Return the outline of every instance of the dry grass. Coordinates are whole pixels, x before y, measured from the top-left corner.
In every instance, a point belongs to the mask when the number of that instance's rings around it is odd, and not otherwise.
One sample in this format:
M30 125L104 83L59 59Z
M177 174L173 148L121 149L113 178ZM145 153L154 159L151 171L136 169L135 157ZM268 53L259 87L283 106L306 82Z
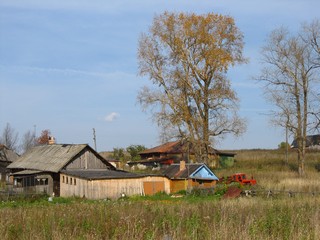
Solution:
M294 198L268 199L254 198L244 198L220 201L212 200L190 202L185 200L173 201L148 201L144 200L108 202L77 202L70 204L62 204L43 206L8 208L1 208L0 233L3 239L205 239L316 239L320 234L320 230L318 226L320 213L320 197L305 197L300 199Z
M315 150L307 152L306 161L306 177L300 178L297 172L297 161L296 159L297 155L294 150L289 151L288 162L285 161L285 154L283 151L275 150L240 150L242 151L237 151L236 160L234 167L227 169L223 169L215 171L219 177L229 175L235 172L245 172L249 176L254 176L260 186L265 189L290 191L301 192L320 192L320 173L315 169L315 165L320 162L320 151L315 151Z
M0 239L154 239L158 240L193 239L209 240L214 239L294 239L317 239L320 235L320 195L301 194L290 198L284 195L271 197L260 195L256 197L244 197L236 199L227 199L220 200L215 197L186 197L178 199L173 199L166 196L155 198L134 198L116 201L88 201L80 199L61 199L55 198L52 204L44 200L31 203L18 202L0 203ZM290 153L289 164L284 164L283 153L276 151L257 150L238 152L236 165L229 169L218 170L214 172L219 176L227 175L236 172L245 172L255 177L262 188L266 189L300 191L320 191L320 173L315 170L313 166L319 161L319 152L313 152L308 155L306 170L306 177L300 179L294 169L294 153Z

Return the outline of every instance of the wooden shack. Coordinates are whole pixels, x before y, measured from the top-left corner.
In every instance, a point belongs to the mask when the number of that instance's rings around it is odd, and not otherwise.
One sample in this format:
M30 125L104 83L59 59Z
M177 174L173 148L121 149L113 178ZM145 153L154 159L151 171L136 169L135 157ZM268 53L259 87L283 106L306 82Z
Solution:
M204 189L209 188L213 188L216 184L219 179L209 168L208 166L202 163L197 163L187 164L183 161L181 161L180 164L173 164L164 171L164 175L170 179L170 193L174 193L182 190L189 191L193 189L197 189L200 188Z
M61 172L60 183L60 190L61 196L68 197L74 196L83 197L90 199L116 199L124 196L143 195L152 195L158 192L163 192L170 193L170 184L168 178L161 176L149 176L141 175L119 170L64 170Z

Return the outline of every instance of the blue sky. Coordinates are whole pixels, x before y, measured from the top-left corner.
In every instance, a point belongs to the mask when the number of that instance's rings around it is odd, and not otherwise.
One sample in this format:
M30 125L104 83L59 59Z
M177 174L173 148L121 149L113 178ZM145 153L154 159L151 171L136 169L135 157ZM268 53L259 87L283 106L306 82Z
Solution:
M157 126L151 121L151 114L143 113L136 101L137 91L148 83L148 79L139 77L137 73L137 50L139 34L147 31L155 15L165 11L205 13L210 12L231 15L235 20L237 25L244 34L245 46L244 55L250 59L250 64L234 67L229 74L232 84L240 99L240 115L246 118L248 126L247 131L242 137L236 139L230 136L220 141L216 147L222 149L267 148L276 148L279 143L284 140L284 131L269 124L268 112L272 107L263 99L263 91L251 78L260 72L260 51L268 34L277 27L286 26L292 31L298 30L301 24L319 17L320 0L272 0L266 1L240 0L193 0L158 1L152 0L120 0L116 1L100 0L71 0L67 1L57 0L1 0L0 5L0 133L8 122L22 136L26 131L36 129L38 135L43 129L50 129L58 143L87 143L93 146L93 128L96 128L97 145L98 151L111 150L115 147L126 147L132 144L141 144L151 148L159 143Z

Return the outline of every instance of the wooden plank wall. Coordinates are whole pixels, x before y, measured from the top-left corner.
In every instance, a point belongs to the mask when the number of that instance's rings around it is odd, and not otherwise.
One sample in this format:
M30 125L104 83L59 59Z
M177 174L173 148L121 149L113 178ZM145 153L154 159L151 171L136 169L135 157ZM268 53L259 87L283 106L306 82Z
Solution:
M170 182L167 178L163 177L154 177L150 176L146 177L125 179L115 179L93 180L89 180L78 178L73 177L65 174L61 174L60 181L60 196L65 197L73 197L71 196L85 197L89 199L107 199L105 198L115 199L121 197L123 193L127 196L140 195L144 195L144 191L143 182L163 182L165 192L170 194Z
M106 169L107 167L104 163L91 152L87 150L82 155L77 158L66 167L67 170L76 169Z

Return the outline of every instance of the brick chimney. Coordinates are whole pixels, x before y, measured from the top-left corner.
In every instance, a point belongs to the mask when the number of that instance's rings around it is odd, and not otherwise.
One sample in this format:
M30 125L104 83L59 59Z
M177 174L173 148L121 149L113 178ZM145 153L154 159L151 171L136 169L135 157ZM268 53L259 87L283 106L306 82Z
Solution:
M50 145L56 144L55 143L55 138L51 136L49 136L48 143Z
M181 160L180 163L180 169L178 170L182 171L186 169L186 162L183 160Z

